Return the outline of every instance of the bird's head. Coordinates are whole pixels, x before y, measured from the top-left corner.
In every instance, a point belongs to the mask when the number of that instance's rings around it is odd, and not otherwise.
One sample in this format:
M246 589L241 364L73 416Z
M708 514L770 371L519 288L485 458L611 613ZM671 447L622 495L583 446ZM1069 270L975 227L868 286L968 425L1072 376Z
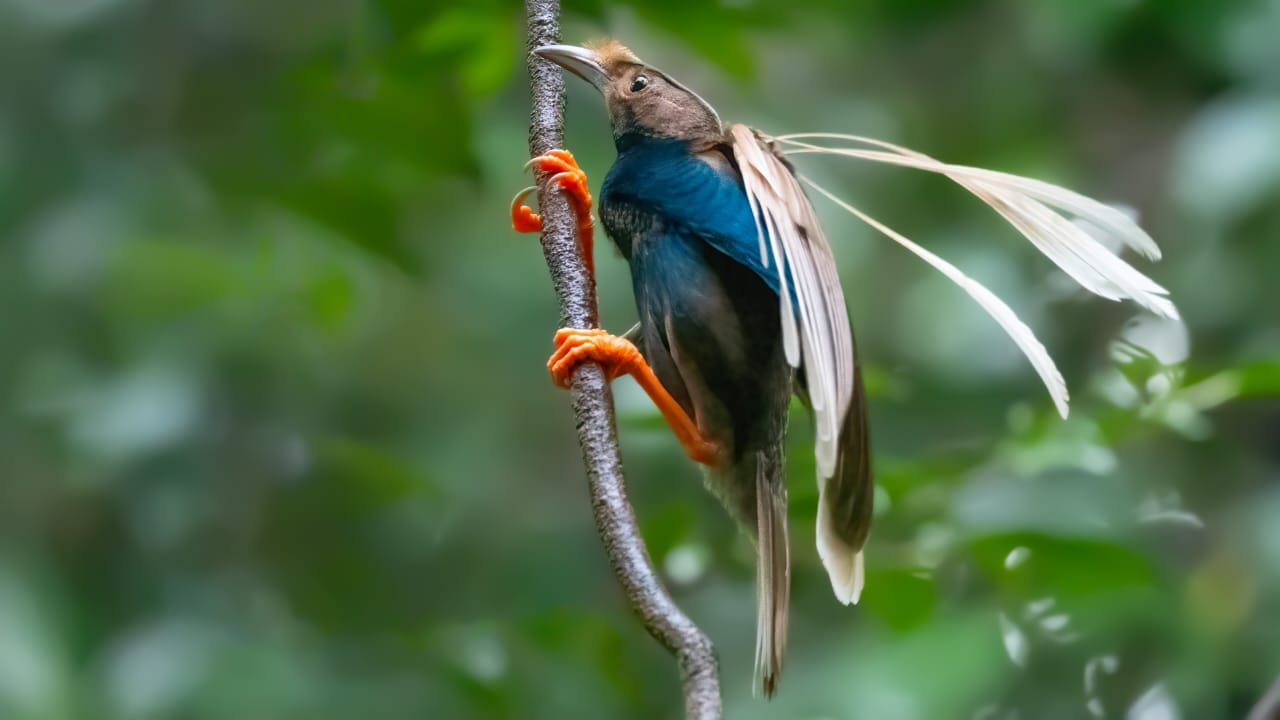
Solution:
M534 54L554 62L589 82L601 92L605 99L609 112L615 139L620 145L632 139L647 137L683 140L695 143L716 143L722 140L724 132L717 114L709 104L696 94L661 71L644 63L627 48L615 40L606 40L583 47L566 45L548 45L534 49Z

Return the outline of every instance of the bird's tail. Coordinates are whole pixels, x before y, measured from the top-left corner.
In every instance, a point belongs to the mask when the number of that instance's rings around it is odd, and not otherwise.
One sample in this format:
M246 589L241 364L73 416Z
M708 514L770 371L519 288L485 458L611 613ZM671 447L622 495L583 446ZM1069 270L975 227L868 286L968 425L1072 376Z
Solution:
M865 395L860 372L855 372L854 385L851 401L841 425L837 461L833 475L825 480L820 479L820 497L817 524L817 543L820 556L829 574L836 597L844 604L857 603L864 585L864 573L862 549L868 535L872 515L874 486L871 473L868 425L866 416Z
M755 489L757 552L757 602L758 612L755 663L756 689L767 697L773 696L782 668L787 636L790 578L790 563L787 527L787 500L781 446L774 451L760 451L755 454Z

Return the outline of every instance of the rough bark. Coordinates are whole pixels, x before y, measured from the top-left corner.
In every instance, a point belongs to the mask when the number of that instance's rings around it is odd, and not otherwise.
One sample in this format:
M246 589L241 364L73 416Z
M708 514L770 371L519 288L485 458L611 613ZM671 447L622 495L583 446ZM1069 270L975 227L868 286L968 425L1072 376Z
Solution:
M676 657L682 677L686 717L701 720L722 717L716 653L708 638L676 605L658 577L640 533L633 510L626 493L610 387L599 366L585 363L573 373L571 395L595 522L609 560L630 603L649 633ZM541 243L561 309L562 327L591 328L599 326L595 289L578 251L574 213L562 194L539 175L539 208L544 222ZM532 157L563 146L564 79L558 66L530 54L528 59L532 93L530 149ZM528 50L559 41L559 0L527 0Z

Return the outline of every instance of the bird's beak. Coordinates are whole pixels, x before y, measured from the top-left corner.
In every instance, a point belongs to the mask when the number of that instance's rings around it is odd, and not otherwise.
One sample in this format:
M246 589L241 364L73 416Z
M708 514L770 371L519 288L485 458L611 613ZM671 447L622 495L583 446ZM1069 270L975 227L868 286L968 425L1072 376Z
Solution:
M608 79L608 73L597 59L594 52L586 48L569 45L545 45L534 50L533 54L556 63L566 69L590 83L603 93Z

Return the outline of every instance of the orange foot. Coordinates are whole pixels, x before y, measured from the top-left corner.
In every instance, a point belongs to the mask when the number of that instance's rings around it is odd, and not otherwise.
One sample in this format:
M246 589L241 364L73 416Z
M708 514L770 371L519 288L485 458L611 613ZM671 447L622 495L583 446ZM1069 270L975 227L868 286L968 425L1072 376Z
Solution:
M552 150L546 154L532 159L525 168L532 166L545 173L552 173L550 180L564 191L577 218L578 235L581 254L588 271L594 280L593 251L593 223L591 217L592 201L585 172L580 168L572 154L566 150ZM512 203L511 210L513 230L523 233L540 232L542 228L542 217L522 202L537 188L529 187L517 194Z
M624 338L612 335L601 329L577 329L565 328L555 334L555 350L546 364L556 385L566 388L570 387L572 372L583 362L595 362L601 366L609 380L629 373L654 402L691 458L697 462L714 467L719 463L719 447L704 437L696 424L679 404L665 389L634 344Z

